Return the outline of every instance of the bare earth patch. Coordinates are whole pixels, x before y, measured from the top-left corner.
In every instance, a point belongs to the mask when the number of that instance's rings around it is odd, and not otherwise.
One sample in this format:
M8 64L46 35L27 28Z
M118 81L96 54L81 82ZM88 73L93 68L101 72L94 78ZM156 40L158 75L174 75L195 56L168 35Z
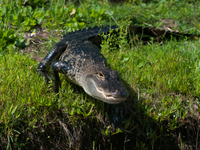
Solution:
M59 33L64 31L60 31L56 30L50 32L45 29L36 28L36 32L30 33L32 32L26 32L24 35L25 43L27 42L30 44L23 49L21 50L26 54L31 54L31 58L32 58L38 62L40 62L44 57L50 50L52 47L48 47L48 43L52 40L50 40L50 36L53 36L54 38L61 39L63 35ZM51 44L53 46L53 40Z

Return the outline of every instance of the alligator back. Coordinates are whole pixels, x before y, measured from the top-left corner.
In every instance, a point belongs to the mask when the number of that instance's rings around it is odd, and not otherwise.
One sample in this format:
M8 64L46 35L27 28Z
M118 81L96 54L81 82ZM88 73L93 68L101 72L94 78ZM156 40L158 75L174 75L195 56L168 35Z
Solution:
M126 89L123 84L119 77L117 72L109 68L105 65L106 60L100 52L100 49L94 44L88 40L99 34L108 32L112 29L116 29L117 26L108 27L110 26L106 26L104 27L97 27L80 30L64 35L63 39L54 46L44 59L38 66L38 70L45 78L46 82L48 82L48 78L51 76L54 91L57 92L59 91L60 83L59 73L63 73L67 80L76 84L80 86L84 89L86 93L95 98L103 101L110 104L117 104L125 101L128 95ZM49 75L48 71L51 66L51 74Z
M64 38L66 42L67 40L69 44L70 43L76 41L81 41L85 39L87 39L94 36L104 33L108 32L112 29L115 29L119 27L115 26L107 26L103 27L103 26L100 28L96 26L92 28L90 27L86 29L85 27L84 29L72 32L69 33L63 36L63 40Z

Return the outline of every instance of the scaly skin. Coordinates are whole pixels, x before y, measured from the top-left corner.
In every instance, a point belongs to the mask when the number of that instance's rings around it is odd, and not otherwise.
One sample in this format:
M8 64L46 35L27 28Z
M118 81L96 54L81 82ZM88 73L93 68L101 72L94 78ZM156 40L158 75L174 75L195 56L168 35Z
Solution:
M72 32L64 36L62 40L55 45L38 66L38 71L45 77L46 83L51 76L53 84L53 88L55 92L59 92L60 82L59 73L64 74L67 80L76 84L82 87L86 93L95 98L109 104L117 104L125 101L128 95L126 89L123 84L119 78L117 71L115 71L105 66L106 60L102 54L100 53L100 49L89 41L87 39L102 33L110 31L110 29L116 29L115 25L111 27L107 26L102 28L95 27ZM49 76L48 71L51 67L51 74Z

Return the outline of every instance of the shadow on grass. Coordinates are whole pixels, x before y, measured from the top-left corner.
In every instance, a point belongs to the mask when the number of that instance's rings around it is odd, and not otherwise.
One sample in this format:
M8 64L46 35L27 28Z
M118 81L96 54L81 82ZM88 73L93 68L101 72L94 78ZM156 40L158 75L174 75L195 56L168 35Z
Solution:
M165 150L174 149L172 150L181 149L194 149L198 147L200 143L196 142L198 137L198 121L193 118L187 118L180 127L172 131L169 129L167 121L159 122L149 116L145 110L144 106L141 103L142 99L138 99L138 95L128 84L124 82L129 92L129 96L126 102L120 104L123 115L123 124L121 128L122 132L118 133L112 132L110 129L110 134L102 134L102 130L105 130L109 124L104 121L104 117L100 115L89 117L84 117L80 115L71 117L66 113L65 109L59 109L55 106L52 106L51 110L46 117L46 123L43 122L41 118L37 118L38 121L34 128L28 128L27 124L23 121L18 121L18 124L13 129L21 132L21 134L17 134L11 135L12 139L9 144L14 150L19 148L32 150L41 149L59 149L57 150L72 149L90 150L97 149L111 149L115 150L128 149L153 149L158 150L160 149ZM8 144L8 140L6 137L2 137L0 146L4 149ZM75 88L75 91L84 92L81 88ZM98 104L94 106L98 109L102 109ZM28 118L24 118L24 120L28 120Z
M20 135L16 134L12 135L12 139L9 144L14 149L19 149L17 148L33 150L42 149L57 149L61 150L68 149L85 149L89 150L96 149L111 149L115 150L128 149L153 149L157 150L161 149L165 150L174 149L172 150L185 149L193 149L198 148L200 143L198 139L198 133L199 131L198 126L199 124L197 120L193 118L187 118L185 122L180 127L173 131L168 130L168 122L157 122L146 114L142 109L141 105L139 110L135 109L131 109L132 105L136 105L131 101L134 99L130 99L125 103L130 106L128 106L128 113L125 117L129 123L129 127L123 130L124 126L122 128L122 132L117 134L106 136L101 133L102 129L105 129L105 124L100 121L96 118L83 118L77 116L76 120L76 124L72 125L72 120L70 120L68 115L62 109L53 111L47 114L48 125L43 124L38 121L35 128L28 130L26 125L23 121L19 122L18 126L15 126L14 130L25 129ZM8 146L8 138L1 136L1 148L4 149ZM163 128L161 133L160 129L161 125ZM151 133L146 130L151 129Z

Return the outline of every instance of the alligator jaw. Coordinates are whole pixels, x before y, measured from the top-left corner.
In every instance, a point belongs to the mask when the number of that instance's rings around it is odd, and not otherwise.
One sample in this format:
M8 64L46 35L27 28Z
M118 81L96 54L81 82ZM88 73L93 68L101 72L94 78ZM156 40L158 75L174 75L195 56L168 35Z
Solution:
M128 95L126 91L126 89L123 95L118 95L118 96L110 94L106 94L102 91L101 91L96 88L96 91L98 91L98 95L95 95L87 90L88 89L84 89L87 94L94 98L102 101L109 104L117 104L123 102L127 99Z
M118 104L125 101L127 99L122 99L124 100L120 99L121 100L114 99L109 99L111 100L105 99L99 99L102 101L109 104Z
M118 72L111 69L107 67L99 66L91 66L92 70L85 70L84 75L81 76L80 85L82 86L86 93L90 95L90 96L109 104L117 104L125 101L128 95L127 91L123 84L118 75Z
M127 99L127 95L126 91L122 94L124 95L117 95L117 96L113 94L107 94L101 91L98 91L102 93L102 94L105 98L104 99L100 98L96 98L101 100L102 100L102 101L107 103L110 104L117 104L123 102Z
M127 97L121 97L115 98L111 96L107 97L104 98L104 99L101 97L97 97L93 95L90 95L88 92L88 94L96 99L97 99L109 104L118 104L125 101Z

